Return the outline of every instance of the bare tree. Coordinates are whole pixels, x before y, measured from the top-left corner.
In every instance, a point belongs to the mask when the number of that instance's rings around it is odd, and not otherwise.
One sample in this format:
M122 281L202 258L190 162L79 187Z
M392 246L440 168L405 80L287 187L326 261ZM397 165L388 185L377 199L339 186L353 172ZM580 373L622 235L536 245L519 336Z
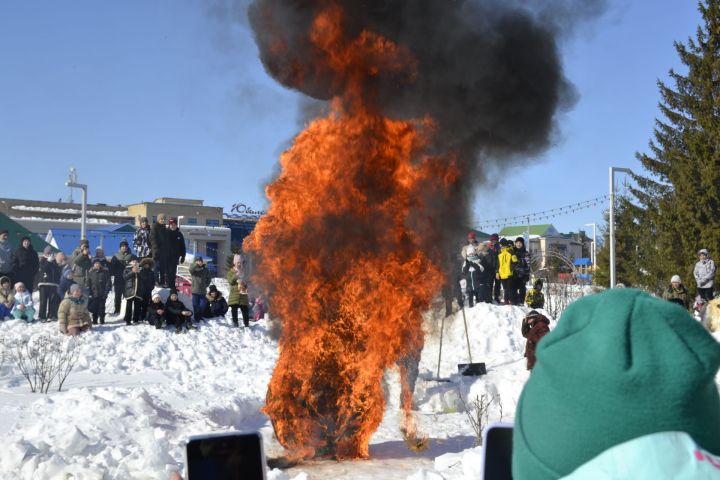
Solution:
M76 364L79 357L79 350L75 339L68 339L42 334L17 340L5 346L9 356L26 379L32 392L47 393L53 381L57 378L58 382L58 392L62 389L63 384Z
M479 396L476 395L474 400L467 404L460 394L459 397L476 437L475 444L478 446L482 445L482 436L483 430L489 421L490 409L495 404L499 412L498 422L502 420L503 414L502 403L499 395L493 396L487 394L483 394Z

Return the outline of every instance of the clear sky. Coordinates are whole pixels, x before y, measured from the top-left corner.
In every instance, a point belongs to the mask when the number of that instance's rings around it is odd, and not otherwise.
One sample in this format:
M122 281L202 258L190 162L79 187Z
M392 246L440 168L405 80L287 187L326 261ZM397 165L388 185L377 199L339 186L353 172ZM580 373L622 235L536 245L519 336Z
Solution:
M245 21L229 21L242 13L217 3L194 0L115 1L75 0L71 2L6 0L0 7L0 196L44 200L67 199L68 191L64 185L70 165L77 167L80 183L88 183L90 203L128 204L166 196L204 199L207 204L226 208L239 201L259 210L267 205L262 188L277 168L277 158L301 127L298 121L298 95L277 85L264 71ZM560 141L544 155L489 180L497 187L478 191L473 210L478 221L542 211L598 197L608 192L608 166L621 166L641 171L634 152L646 149L658 111L657 79L666 79L669 68L681 68L672 42L692 36L700 21L695 0L612 0L603 18L583 26L573 39L562 44L567 76L576 86L581 98L573 110L559 117ZM546 221L563 231L577 230L587 223L602 224L605 204Z

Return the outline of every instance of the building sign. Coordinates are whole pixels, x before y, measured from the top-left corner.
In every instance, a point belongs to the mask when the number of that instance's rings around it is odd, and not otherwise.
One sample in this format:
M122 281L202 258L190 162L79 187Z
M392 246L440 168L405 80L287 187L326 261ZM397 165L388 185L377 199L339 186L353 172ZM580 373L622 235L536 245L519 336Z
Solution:
M227 217L241 218L244 217L258 218L266 214L266 211L254 210L248 206L243 203L236 203L231 206L230 214L226 214Z

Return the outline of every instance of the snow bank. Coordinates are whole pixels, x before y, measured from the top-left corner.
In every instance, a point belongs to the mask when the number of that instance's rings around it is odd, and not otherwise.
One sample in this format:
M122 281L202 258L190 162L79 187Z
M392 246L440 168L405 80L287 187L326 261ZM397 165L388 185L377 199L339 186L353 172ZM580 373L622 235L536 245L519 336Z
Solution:
M158 479L184 467L184 439L191 435L228 430L261 431L269 459L283 454L266 416L261 412L269 379L278 356L277 345L269 336L268 319L245 329L232 327L229 318L212 319L197 330L180 334L143 325L125 326L121 316L79 338L80 362L61 392L51 391L49 395L30 394L25 381L5 358L0 364L0 431L5 441L0 453L0 479L67 478L90 479ZM519 395L528 376L523 355L525 341L520 332L522 319L530 309L523 307L480 304L445 318L438 376L442 314L427 314L425 321L426 341L421 358L414 399L419 429L429 437L429 449L416 454L408 450L400 435L399 382L397 370L389 369L384 380L388 406L381 425L371 439L370 461L312 462L283 471L275 469L267 473L270 480L306 480L312 478L447 480L479 479L481 452L463 407L484 394L503 404L490 409L489 420L513 421ZM25 324L20 321L0 322L0 339L13 340L40 334L55 334L55 324ZM486 363L487 375L466 378L457 374L457 364L469 362L465 320L467 324L472 361ZM214 279L220 291L227 293L227 281Z
M143 325L126 327L121 316L116 322L100 326L79 338L80 359L75 371L68 379L63 391L44 395L28 395L25 380L6 363L2 365L0 383L0 413L5 419L13 418L15 422L0 422L6 448L0 449L0 479L69 478L97 479L111 478L157 479L159 474L184 467L183 439L190 435L214 431L261 428L268 420L259 412L264 402L265 389L277 356L277 344L267 336L264 320L249 329L236 329L225 319L216 319L194 331L180 334ZM43 333L55 335L56 324L25 324L19 321L0 322L0 337L14 339Z

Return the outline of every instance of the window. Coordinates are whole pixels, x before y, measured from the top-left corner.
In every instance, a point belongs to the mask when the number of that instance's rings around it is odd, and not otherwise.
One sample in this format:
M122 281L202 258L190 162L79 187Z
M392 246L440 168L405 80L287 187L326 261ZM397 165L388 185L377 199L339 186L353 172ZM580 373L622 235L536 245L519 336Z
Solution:
M197 225L197 218L188 217L186 224L187 223L189 225Z
M211 219L207 219L206 222L206 226L211 227L220 227L219 220Z

